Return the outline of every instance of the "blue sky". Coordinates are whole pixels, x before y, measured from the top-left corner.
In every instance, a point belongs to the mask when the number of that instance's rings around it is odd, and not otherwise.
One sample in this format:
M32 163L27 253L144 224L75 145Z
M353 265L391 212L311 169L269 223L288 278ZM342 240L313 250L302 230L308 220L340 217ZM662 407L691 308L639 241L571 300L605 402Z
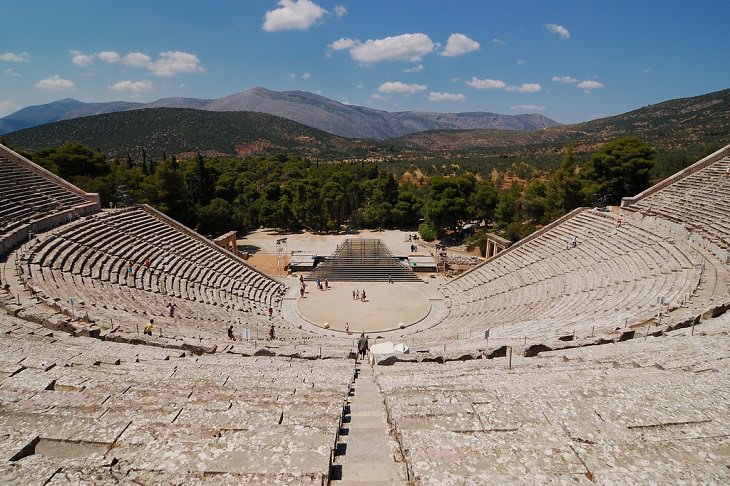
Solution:
M26 0L0 0L3 24L0 34L0 117L24 107L70 97L86 102L125 100L145 102L167 97L217 98L259 85L274 90L307 90L343 102L392 111L419 110L446 112L487 111L505 114L540 113L562 123L572 123L626 112L649 104L730 88L730 0L534 0L530 1L424 0L172 0L168 1Z

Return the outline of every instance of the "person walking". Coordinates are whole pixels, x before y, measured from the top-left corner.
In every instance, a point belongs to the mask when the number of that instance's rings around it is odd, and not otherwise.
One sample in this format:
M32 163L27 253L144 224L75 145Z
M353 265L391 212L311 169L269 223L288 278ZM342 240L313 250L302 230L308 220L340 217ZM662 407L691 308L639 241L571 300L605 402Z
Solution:
M368 343L367 337L365 335L363 330L357 344L358 346L358 353L360 357L360 359L364 359L367 352L369 348Z

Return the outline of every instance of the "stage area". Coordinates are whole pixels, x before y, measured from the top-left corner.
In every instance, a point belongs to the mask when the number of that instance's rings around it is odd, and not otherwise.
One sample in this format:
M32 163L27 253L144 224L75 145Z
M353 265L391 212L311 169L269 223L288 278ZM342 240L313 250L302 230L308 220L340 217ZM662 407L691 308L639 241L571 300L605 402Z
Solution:
M429 314L431 306L426 294L420 288L428 285L424 283L411 283L331 282L329 290L318 290L315 282L308 282L304 297L297 300L297 311L302 318L315 325L323 328L327 322L330 330L345 332L345 323L349 321L349 329L352 334L358 334L362 331L373 332L398 329L400 324L407 326L417 323ZM354 289L366 290L366 301L353 300L352 293Z

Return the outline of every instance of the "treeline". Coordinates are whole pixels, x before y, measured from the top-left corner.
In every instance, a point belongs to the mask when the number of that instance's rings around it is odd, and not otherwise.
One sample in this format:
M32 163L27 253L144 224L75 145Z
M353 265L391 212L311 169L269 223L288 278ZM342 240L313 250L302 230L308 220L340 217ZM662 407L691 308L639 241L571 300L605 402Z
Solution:
M197 156L191 159L178 161L175 156L150 157L144 152L136 161L130 157L109 159L101 152L75 143L23 155L87 191L100 193L102 204L120 206L145 202L204 234L214 236L233 229L243 231L262 226L288 230L307 229L320 232L353 228L386 228L419 229L423 237L430 240L460 230L466 222L486 221L488 230L515 241L578 206L618 204L622 196L636 194L651 185L656 156L654 150L637 138L622 138L609 143L593 154L579 158L568 148L558 168L550 173L498 189L489 179L470 173L431 175L425 180L414 180L374 163L356 162L323 164L290 156L235 158ZM698 159L686 160L674 155L661 163L677 170ZM478 244L484 235L477 235L475 240Z

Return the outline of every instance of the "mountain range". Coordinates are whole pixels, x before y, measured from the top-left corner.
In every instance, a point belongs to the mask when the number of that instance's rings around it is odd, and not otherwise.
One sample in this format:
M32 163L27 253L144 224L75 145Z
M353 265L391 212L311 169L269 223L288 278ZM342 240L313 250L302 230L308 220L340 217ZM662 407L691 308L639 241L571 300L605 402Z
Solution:
M235 111L251 111L279 116L342 137L382 140L430 130L493 129L525 132L556 126L560 124L540 114L504 115L486 112L442 113L417 111L389 112L361 106L344 104L310 92L300 91L273 91L260 87L255 87L248 90L213 100L190 98L165 98L149 103L138 103L117 101L105 103L86 103L69 98L42 105L27 107L0 119L0 135L53 122L101 114L148 108L181 108L220 112Z
M1 137L6 143L19 149L32 150L75 142L99 149L113 156L140 155L144 149L150 154L177 154L184 157L198 151L213 155L244 155L293 153L319 160L396 160L465 157L485 158L558 156L569 144L575 153L590 153L609 140L628 135L639 137L659 151L680 151L695 147L720 147L730 143L730 88L698 96L666 101L614 116L571 125L560 125L539 130L525 131L497 129L447 129L423 131L381 141L371 139L342 137L286 118L253 111L214 111L186 108L144 108L81 117L45 124L8 133ZM84 108L76 104L76 113ZM449 115L439 115L448 120Z

